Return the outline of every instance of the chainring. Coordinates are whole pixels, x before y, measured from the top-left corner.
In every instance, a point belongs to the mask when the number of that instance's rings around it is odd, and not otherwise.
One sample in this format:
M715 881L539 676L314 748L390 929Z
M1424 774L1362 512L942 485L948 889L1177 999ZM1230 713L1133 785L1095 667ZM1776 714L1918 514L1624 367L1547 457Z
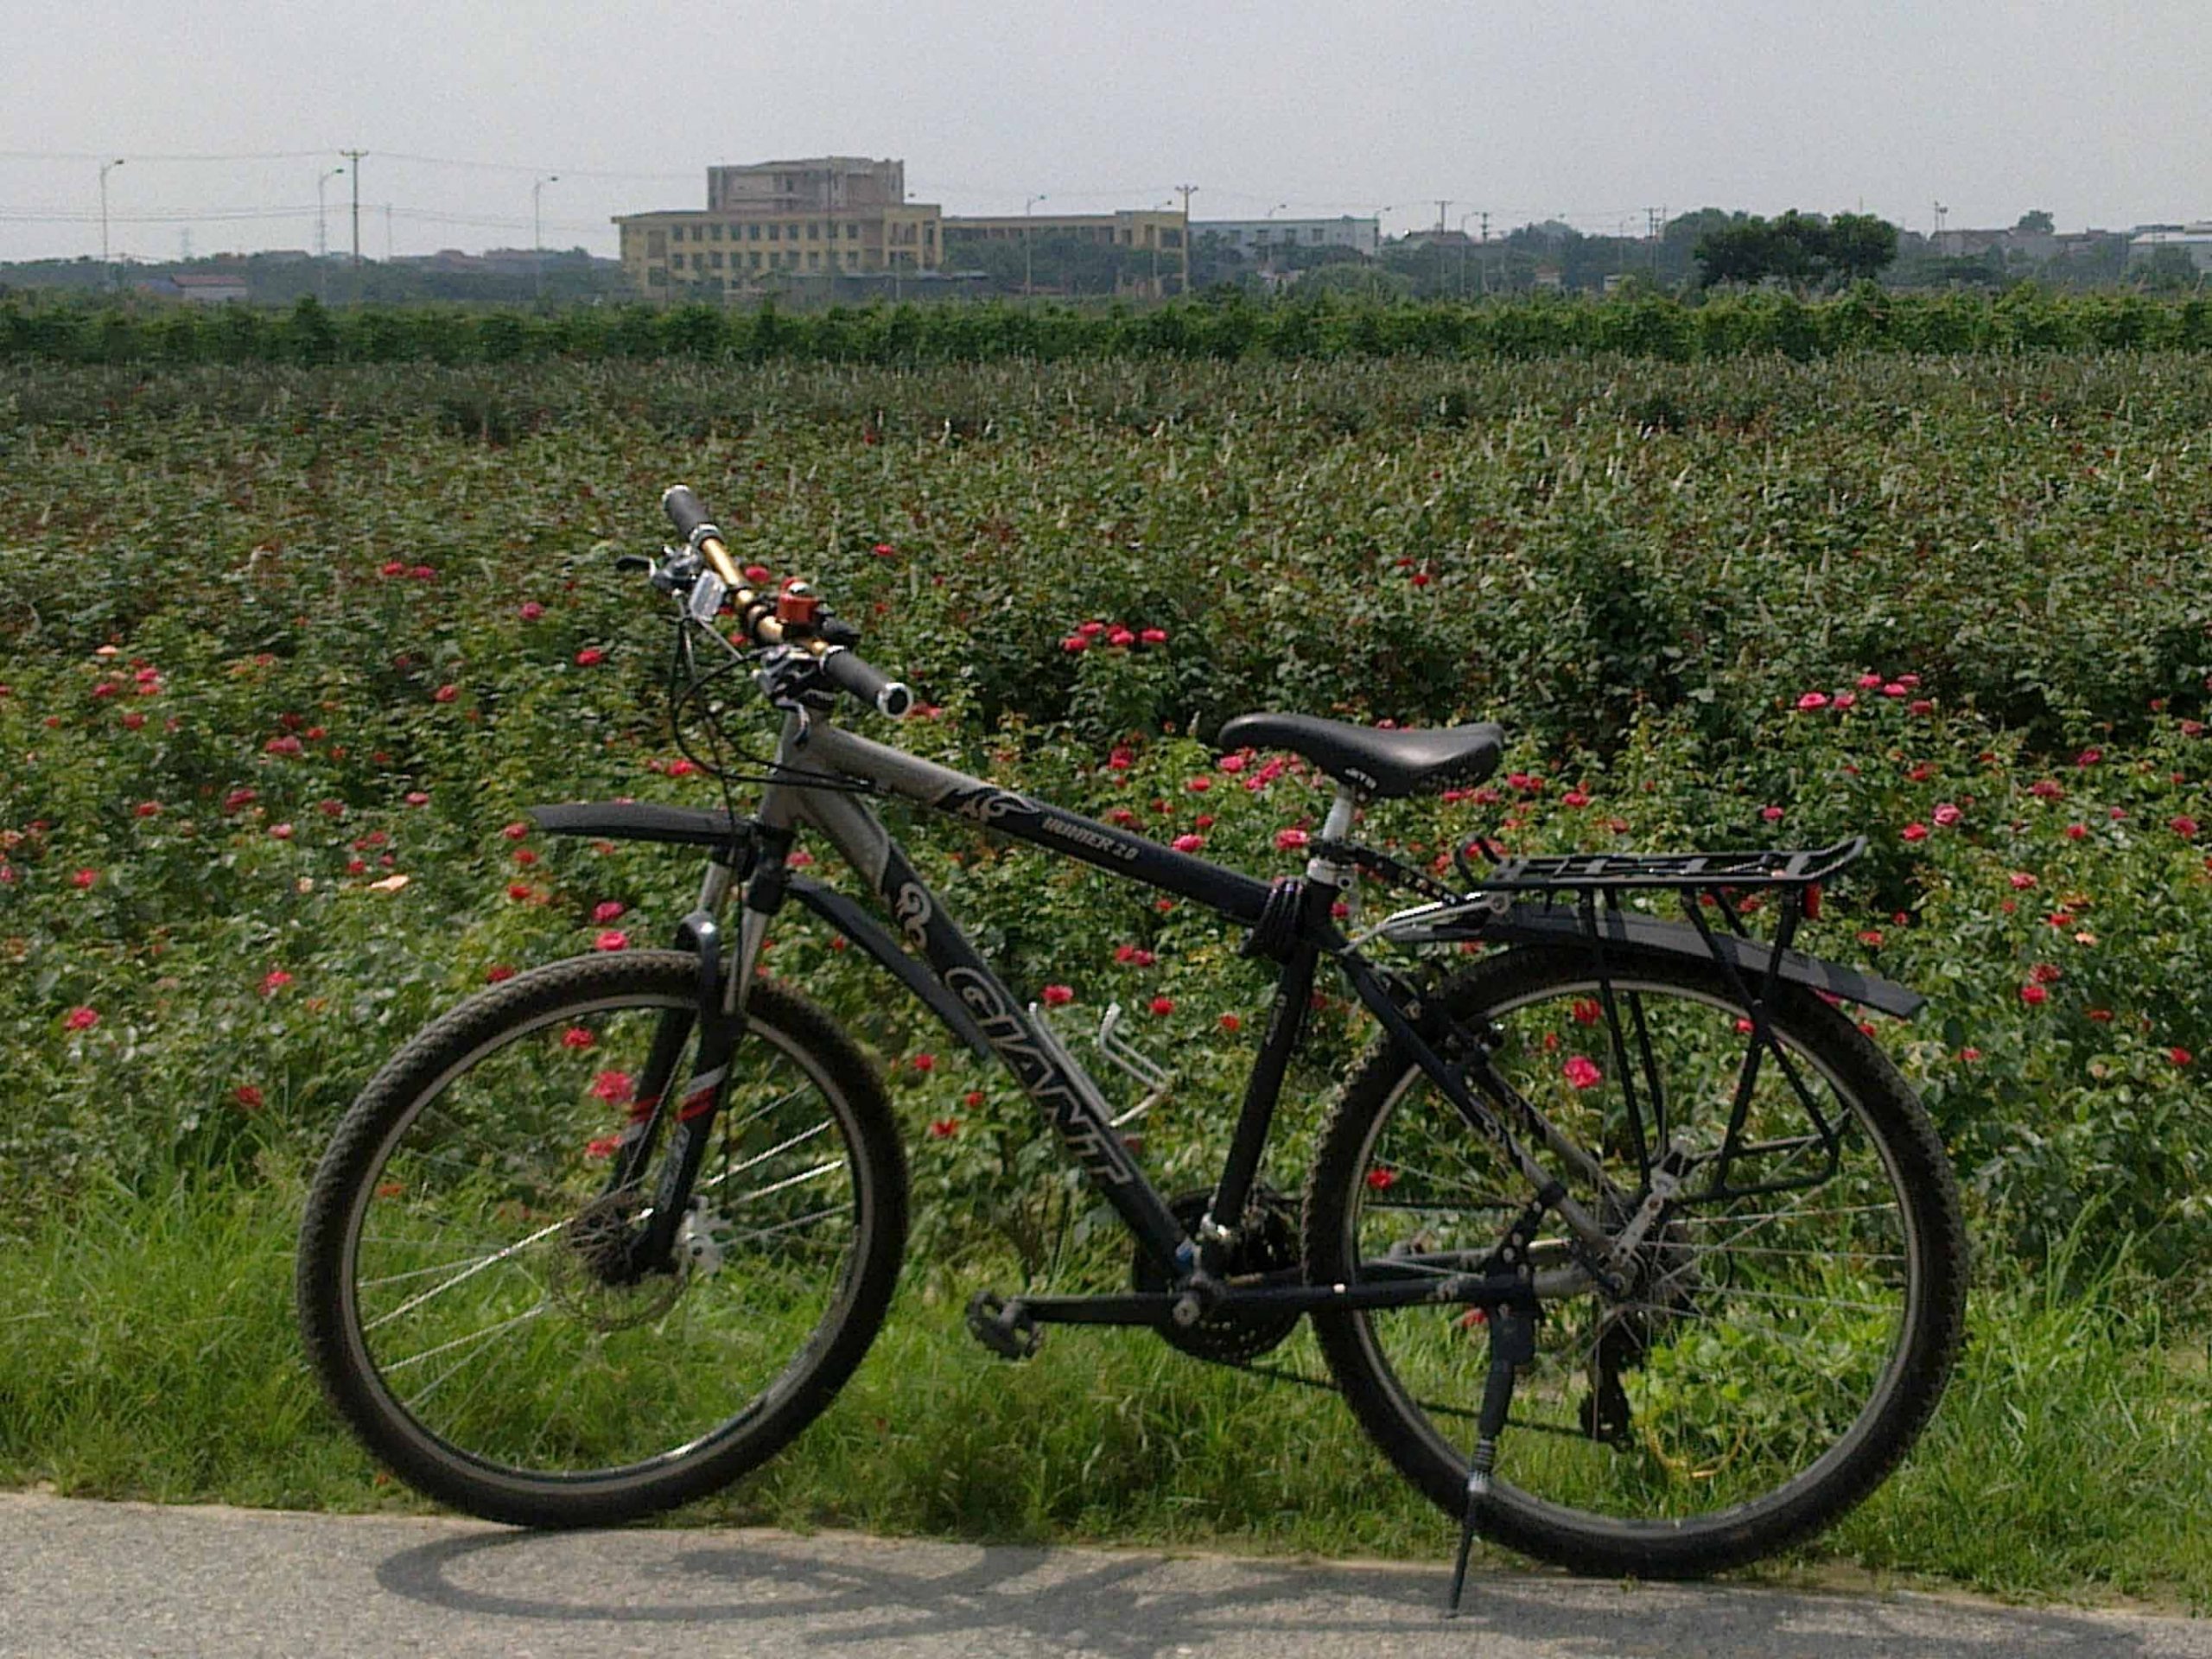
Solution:
M1232 1365L1244 1365L1274 1349L1292 1334L1301 1316L1299 1313L1255 1313L1213 1311L1189 1326L1164 1323L1159 1333L1173 1347L1205 1361ZM1249 1198L1236 1243L1229 1248L1224 1277L1231 1280L1297 1268L1300 1263L1294 1203L1284 1195L1262 1186ZM1180 1193L1169 1199L1169 1211L1187 1232L1194 1230L1206 1214L1212 1197L1209 1190ZM1173 1287L1147 1255L1140 1248L1132 1258L1132 1287L1140 1293L1160 1293Z

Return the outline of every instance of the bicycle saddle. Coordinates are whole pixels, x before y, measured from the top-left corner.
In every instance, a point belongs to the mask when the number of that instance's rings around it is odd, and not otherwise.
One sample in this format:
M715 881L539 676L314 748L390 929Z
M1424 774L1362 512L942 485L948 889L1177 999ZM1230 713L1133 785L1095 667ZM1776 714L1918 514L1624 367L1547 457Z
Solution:
M1222 748L1255 747L1287 750L1310 760L1332 778L1378 798L1402 797L1456 783L1479 781L1495 770L1503 749L1503 730L1493 721L1434 729L1382 729L1297 715L1255 713L1233 718L1222 727L1216 741Z

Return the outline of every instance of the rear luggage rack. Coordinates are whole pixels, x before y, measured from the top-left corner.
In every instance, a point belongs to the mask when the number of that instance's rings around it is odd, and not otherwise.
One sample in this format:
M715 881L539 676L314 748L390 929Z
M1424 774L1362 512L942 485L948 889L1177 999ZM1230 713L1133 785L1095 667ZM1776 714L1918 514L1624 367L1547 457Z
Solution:
M1544 892L1662 888L1705 890L1764 887L1803 887L1825 880L1863 855L1867 844L1865 836L1855 836L1820 849L1645 855L1608 853L1522 856L1500 861L1486 871L1471 867L1463 847L1458 857L1461 875L1472 887L1489 892Z

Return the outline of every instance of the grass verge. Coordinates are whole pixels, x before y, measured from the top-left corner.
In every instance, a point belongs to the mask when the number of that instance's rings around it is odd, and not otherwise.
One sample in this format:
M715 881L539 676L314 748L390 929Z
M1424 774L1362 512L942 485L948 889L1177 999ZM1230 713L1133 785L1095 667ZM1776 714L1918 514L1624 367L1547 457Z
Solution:
M977 1350L959 1325L966 1285L911 1273L884 1336L835 1408L793 1448L751 1480L691 1513L698 1518L1006 1541L1132 1542L1440 1560L1452 1543L1450 1526L1398 1480L1330 1395L1202 1368L1141 1332L1057 1332L1039 1362L1010 1367ZM290 1318L290 1251L296 1206L277 1188L179 1186L151 1198L121 1195L0 1237L0 1481L83 1495L351 1510L420 1507L371 1465L325 1409L305 1371ZM1985 1289L1974 1304L1969 1343L1936 1423L1912 1459L1866 1504L1797 1560L1935 1577L2003 1594L2093 1599L2119 1594L2212 1608L2212 1535L2201 1522L2202 1494L2212 1488L2212 1382L2204 1332L2176 1328L2122 1271L2107 1270L2066 1294L2018 1282ZM1301 1335L1284 1354L1294 1367L1319 1371Z

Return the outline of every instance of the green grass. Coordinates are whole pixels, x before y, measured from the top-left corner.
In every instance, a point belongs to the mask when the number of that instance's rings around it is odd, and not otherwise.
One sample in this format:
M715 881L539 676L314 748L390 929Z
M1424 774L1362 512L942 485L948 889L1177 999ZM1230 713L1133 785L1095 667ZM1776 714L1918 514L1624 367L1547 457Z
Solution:
M1330 1395L1206 1370L1141 1333L1056 1332L1037 1362L1013 1367L984 1355L960 1328L967 1280L914 1265L879 1344L830 1414L765 1471L685 1517L1029 1542L1116 1541L1440 1560L1452 1541L1449 1525L1397 1479ZM0 1483L45 1482L74 1494L351 1510L420 1508L367 1462L323 1407L305 1372L291 1321L289 1272L296 1190L278 1184L175 1188L152 1198L111 1195L0 1243ZM2212 1478L2212 1390L2203 1331L2175 1328L2125 1270L2104 1269L2063 1293L2015 1281L1977 1296L1967 1349L1936 1425L1916 1455L1870 1501L1793 1564L1844 1562L2015 1595L2094 1599L2120 1594L2212 1607L2212 1545L2199 1513ZM1302 1336L1285 1356L1313 1370Z

